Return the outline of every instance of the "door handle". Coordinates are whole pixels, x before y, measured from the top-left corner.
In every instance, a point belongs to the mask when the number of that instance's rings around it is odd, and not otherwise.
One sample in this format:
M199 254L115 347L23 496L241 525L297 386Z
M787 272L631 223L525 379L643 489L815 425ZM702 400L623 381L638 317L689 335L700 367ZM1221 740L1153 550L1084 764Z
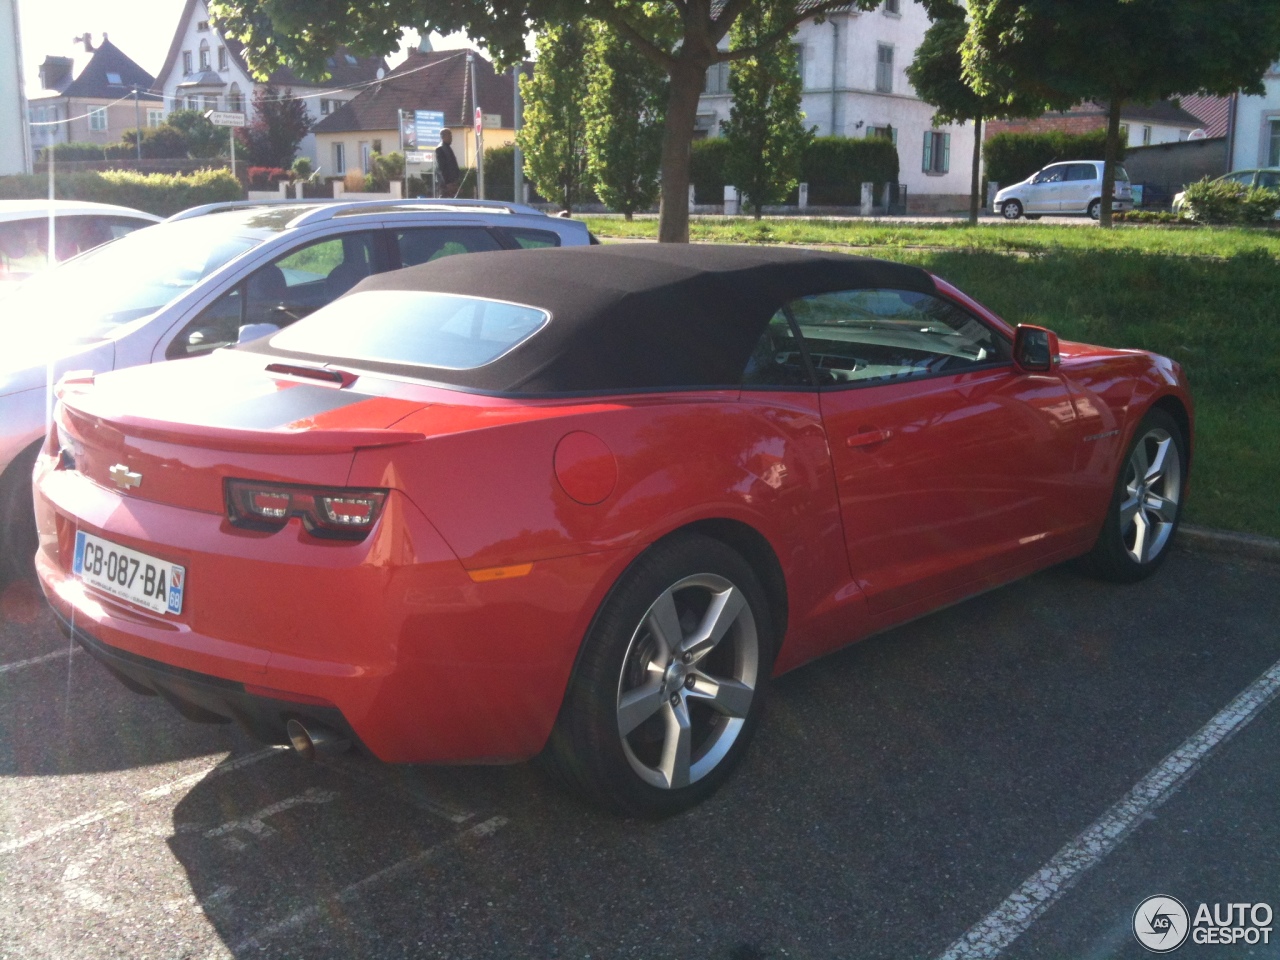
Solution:
M850 436L846 440L846 446L850 448L864 447L884 442L891 438L892 432L886 429L868 429Z

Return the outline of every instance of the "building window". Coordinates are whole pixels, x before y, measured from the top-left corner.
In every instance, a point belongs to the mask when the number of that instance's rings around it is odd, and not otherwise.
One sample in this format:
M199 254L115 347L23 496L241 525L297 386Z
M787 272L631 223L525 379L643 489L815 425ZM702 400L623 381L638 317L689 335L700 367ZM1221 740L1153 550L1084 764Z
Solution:
M799 79L802 90L806 88L805 57L805 45L797 43L792 46L795 58L797 75Z
M1269 124L1270 134L1267 166L1272 167L1280 166L1280 120L1272 120Z
M892 45L878 44L877 49L876 77L875 86L876 91L885 93L892 92L893 86L893 71L894 49Z
M345 144L341 142L334 142L333 147L334 170L336 174L341 175L345 174L346 170L345 149Z
M194 111L199 109L198 98L192 96L188 96L185 101L185 109Z
M1142 145L1150 145L1152 140L1152 127L1149 125L1144 125L1142 129Z
M218 70L224 72L229 69L227 51L225 47L219 47L218 52Z
M208 21L199 21L197 25L197 32L207 32L209 29L209 25Z
M898 138L898 129L886 124L885 126L867 126L867 138L879 138L888 139L896 145Z
M361 166L361 170L368 173L371 167L370 158L371 150L369 141L362 141L358 144Z
M97 131L99 132L108 130L107 113L106 108L96 108L90 110L88 117L88 126L91 131Z
M886 14L896 15L900 15L900 0L885 0L883 9Z
M147 126L153 128L163 126L165 117L163 109L147 109Z
M228 98L228 109L232 112L244 112L244 103L243 96L237 83L233 83L230 88Z
M202 109L206 111L217 110L218 106L218 100L217 96L205 95L202 98Z
M190 51L183 51L183 65L184 75L190 75L192 72L192 55Z
M320 111L322 115L328 115L331 113L333 101L326 99L320 99Z
M924 135L922 169L924 173L942 174L949 173L950 133L935 131L926 131Z
M713 64L707 71L704 86L704 92L708 94L723 94L728 92L729 62Z
M1119 126L1119 134L1120 142L1125 145L1129 145L1129 124L1125 123L1121 123Z
M199 50L199 63L201 71L206 71L210 69L210 48L207 42L202 40Z

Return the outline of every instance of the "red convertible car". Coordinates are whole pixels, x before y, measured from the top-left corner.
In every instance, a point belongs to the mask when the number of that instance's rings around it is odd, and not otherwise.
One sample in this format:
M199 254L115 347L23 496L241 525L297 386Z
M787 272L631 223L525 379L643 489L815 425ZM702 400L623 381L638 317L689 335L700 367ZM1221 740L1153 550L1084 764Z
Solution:
M711 246L634 245L475 254L372 277L332 304L267 339L197 359L65 381L36 477L41 583L65 630L133 690L162 696L192 720L241 722L259 737L310 751L336 741L353 742L384 762L510 762L541 755L570 785L600 804L635 815L666 815L702 800L729 776L759 720L769 678L862 637L1075 556L1112 580L1139 580L1162 564L1186 497L1193 411L1180 366L1156 354L1062 342L1042 327L1011 327L946 282L911 266L825 253Z

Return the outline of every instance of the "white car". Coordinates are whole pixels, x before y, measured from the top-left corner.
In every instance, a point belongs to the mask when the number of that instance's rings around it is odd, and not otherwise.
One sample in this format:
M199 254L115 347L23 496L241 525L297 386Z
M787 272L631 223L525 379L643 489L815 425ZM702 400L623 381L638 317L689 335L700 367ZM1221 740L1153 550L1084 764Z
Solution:
M0 200L0 290L48 267L48 239L50 212L54 219L54 242L55 262L61 262L100 245L161 221L160 217L127 207L91 202L63 200Z
M1096 221L1100 214L1104 161L1064 161L1049 165L1025 180L999 190L995 199L995 210L1006 219L1015 220L1025 215L1029 219L1037 219L1043 215L1087 215ZM1112 211L1121 212L1132 209L1132 186L1128 175L1122 165L1115 168L1115 183Z
M185 211L162 223L89 252L20 284L0 302L0 571L0 578L29 571L36 547L31 488L32 469L45 432L52 385L69 370L100 372L159 361L192 357L268 335L341 296L366 276L455 254L534 247L584 245L595 241L582 222L548 216L529 206L484 201L393 200L315 203L217 204Z

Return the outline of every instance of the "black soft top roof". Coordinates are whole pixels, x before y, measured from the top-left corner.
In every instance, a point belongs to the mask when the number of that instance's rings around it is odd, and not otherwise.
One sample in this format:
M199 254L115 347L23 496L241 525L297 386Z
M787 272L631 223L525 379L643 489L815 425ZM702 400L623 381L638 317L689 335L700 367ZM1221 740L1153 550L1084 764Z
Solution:
M367 363L362 366L486 392L536 394L738 385L751 352L770 319L784 303L809 294L861 288L886 288L936 293L932 278L919 268L884 261L816 251L740 246L648 243L493 252L455 256L366 278L346 296L372 291L430 291L482 297L539 307L552 316L547 326L506 355L482 367L464 371Z

